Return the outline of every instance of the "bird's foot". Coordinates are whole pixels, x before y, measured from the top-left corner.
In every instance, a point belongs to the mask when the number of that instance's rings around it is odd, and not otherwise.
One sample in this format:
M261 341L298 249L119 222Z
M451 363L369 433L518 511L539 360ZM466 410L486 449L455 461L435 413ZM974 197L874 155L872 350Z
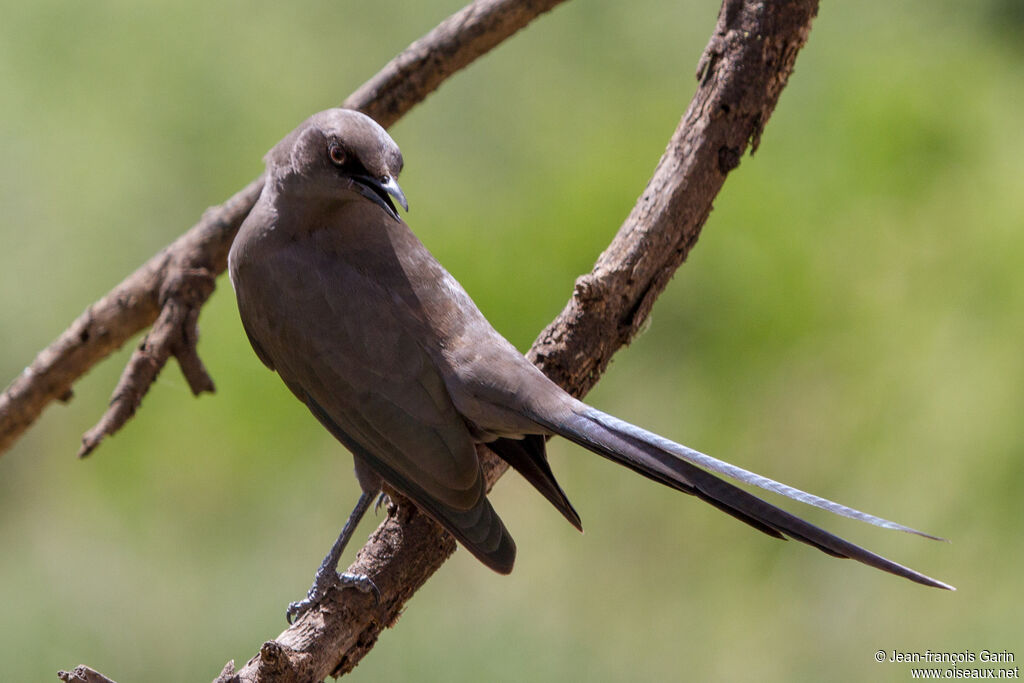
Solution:
M379 604L381 597L380 590L367 575L348 573L339 573L331 569L322 569L316 573L312 586L307 593L306 598L300 601L290 603L286 612L287 621L290 625L297 619L323 600L329 589L333 587L346 588L354 588L363 593L372 593Z

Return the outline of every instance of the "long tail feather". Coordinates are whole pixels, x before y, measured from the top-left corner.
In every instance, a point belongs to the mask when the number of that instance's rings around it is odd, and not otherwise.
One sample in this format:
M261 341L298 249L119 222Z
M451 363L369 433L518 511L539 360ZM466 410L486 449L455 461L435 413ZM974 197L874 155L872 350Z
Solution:
M769 535L777 537L787 536L813 546L826 553L841 558L849 558L924 585L950 590L954 587L882 557L803 520L705 471L702 467L850 518L931 538L936 537L793 488L693 450L582 404L581 408L557 424L538 416L530 417L556 433L592 451L630 468L644 476L681 491L692 494Z
M753 485L836 514L885 528L901 531L940 541L947 540L910 527L846 506L787 485L731 464L672 441L590 407L583 416L608 429L626 434L640 442L664 451L700 467L732 478L743 483Z

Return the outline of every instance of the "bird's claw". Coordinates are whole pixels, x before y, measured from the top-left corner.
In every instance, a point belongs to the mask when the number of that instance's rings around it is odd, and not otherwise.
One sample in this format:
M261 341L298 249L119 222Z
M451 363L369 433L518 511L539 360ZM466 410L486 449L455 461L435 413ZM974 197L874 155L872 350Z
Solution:
M372 593L377 604L381 602L382 596L379 589L369 576L361 574L341 573L337 575L340 587L345 588L354 588L363 593Z
M286 617L289 624L307 612L325 597L329 589L336 586L340 588L354 588L363 593L373 593L376 603L381 603L381 592L374 582L367 575L330 571L328 572L318 572L311 587L307 593L306 598L300 601L290 603L286 611Z

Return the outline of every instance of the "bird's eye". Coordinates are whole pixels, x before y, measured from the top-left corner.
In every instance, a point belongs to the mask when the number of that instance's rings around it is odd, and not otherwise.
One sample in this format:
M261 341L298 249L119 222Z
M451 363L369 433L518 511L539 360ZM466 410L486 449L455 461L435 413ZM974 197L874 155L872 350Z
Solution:
M340 166L344 164L347 158L345 151L338 143L332 143L329 147L329 155L332 162L336 165Z

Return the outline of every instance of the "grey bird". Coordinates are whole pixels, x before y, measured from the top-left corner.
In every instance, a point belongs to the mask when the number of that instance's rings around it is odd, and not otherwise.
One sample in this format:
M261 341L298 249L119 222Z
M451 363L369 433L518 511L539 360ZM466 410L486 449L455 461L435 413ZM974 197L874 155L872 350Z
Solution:
M230 248L229 269L243 325L256 354L354 456L355 471L363 493L333 548L322 564L306 599L289 607L289 619L313 606L334 584L376 590L369 577L337 573L338 560L359 521L385 484L432 517L483 563L500 574L512 571L516 545L488 500L475 445L483 442L527 479L578 530L581 520L553 475L544 450L547 436L559 435L659 483L697 497L772 537L797 539L835 557L849 558L928 586L951 589L949 585L884 558L813 525L711 474L718 473L836 513L888 528L935 537L809 494L711 457L610 416L575 399L550 380L491 326L465 291L401 220L394 203L409 208L396 179L404 166L401 151L385 130L370 118L352 110L332 109L311 116L266 154L266 186Z

